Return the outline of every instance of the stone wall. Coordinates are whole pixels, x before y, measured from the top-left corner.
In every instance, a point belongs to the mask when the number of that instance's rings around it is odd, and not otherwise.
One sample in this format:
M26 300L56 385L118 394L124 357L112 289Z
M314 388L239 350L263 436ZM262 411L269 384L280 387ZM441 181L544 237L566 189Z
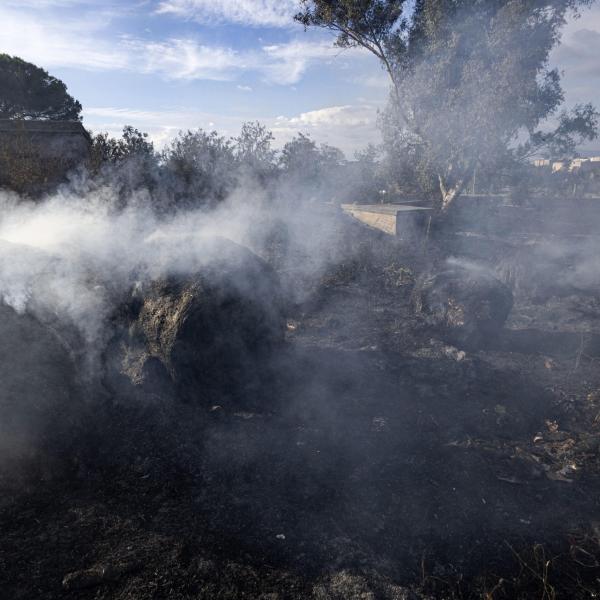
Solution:
M79 122L25 121L0 120L0 187L8 188L21 193L34 194L46 191L65 180L67 173L78 165L90 158L91 142L90 136Z

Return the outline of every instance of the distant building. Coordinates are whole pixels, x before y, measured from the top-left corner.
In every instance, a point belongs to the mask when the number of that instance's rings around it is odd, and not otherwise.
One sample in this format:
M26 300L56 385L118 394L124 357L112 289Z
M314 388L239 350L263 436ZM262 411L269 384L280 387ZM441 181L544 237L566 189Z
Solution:
M8 188L23 193L36 193L46 191L64 180L69 171L90 158L91 148L91 137L79 121L10 120L0 119L0 187Z
M600 156L595 157L577 158L566 158L558 160L542 159L537 159L533 161L533 166L540 168L548 168L553 172L572 172L583 171L587 172L595 171L600 169Z

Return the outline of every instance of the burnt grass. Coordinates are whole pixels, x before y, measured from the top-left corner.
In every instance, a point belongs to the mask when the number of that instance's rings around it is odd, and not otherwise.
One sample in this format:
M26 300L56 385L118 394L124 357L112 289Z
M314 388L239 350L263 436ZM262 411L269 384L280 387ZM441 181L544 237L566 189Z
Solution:
M541 305L517 300L505 332L475 347L457 348L414 316L409 298L422 258L378 238L371 249L325 273L306 300L290 308L286 341L257 379L222 398L213 390L199 392L199 402L142 402L108 396L82 403L81 414L65 436L49 429L44 452L21 470L3 477L0 505L0 597L9 599L282 598L350 599L451 598L593 598L600 592L600 460L600 373L593 348L583 353L583 334L556 331ZM532 336L523 336L523 314L535 325Z

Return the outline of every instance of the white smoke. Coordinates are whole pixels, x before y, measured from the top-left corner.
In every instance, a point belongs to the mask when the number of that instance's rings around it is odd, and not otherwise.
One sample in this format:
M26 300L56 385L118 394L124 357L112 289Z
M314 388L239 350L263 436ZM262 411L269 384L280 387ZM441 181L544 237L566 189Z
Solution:
M193 274L219 257L221 245L215 241L224 238L261 252L274 227L283 228L288 241L294 248L294 257L285 255L283 270L293 265L304 281L319 275L339 255L331 241L331 213L325 220L323 211L302 207L293 203L269 200L264 193L242 186L214 210L183 210L167 216L157 216L143 195L132 197L125 208L121 208L117 193L109 186L93 189L72 187L61 190L38 203L23 200L13 194L0 193L0 300L20 313L29 312L44 321L54 321L75 328L87 346L101 346L105 340L105 323L123 297L141 282L162 277L175 271L184 275ZM293 295L301 295L303 290L295 289Z

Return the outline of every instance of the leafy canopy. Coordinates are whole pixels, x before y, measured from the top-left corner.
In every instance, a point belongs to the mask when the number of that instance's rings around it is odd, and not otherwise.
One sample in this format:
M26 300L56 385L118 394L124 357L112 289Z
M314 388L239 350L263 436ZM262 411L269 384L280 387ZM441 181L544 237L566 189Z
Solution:
M405 36L409 23L404 13L405 0L319 0L314 2L303 0L303 10L296 15L295 19L306 27L313 26L327 28L337 34L336 44L343 48L362 46L381 60L391 78L395 81L398 66L396 62L406 49Z
M234 139L236 161L247 171L261 174L270 172L273 168L276 153L272 146L274 139L272 132L264 125L257 121L243 123L239 136Z
M68 93L66 86L62 81L50 75L43 69L16 57L12 57L6 54L0 54L0 118L9 119L77 120L81 120L82 105Z
M577 107L574 113L561 115L559 127L555 132L542 132L541 127L548 118L556 115L564 99L559 73L549 67L549 54L558 42L567 14L593 0L417 0L413 7L403 0L303 0L303 10L295 18L305 25L322 27L336 32L338 45L361 45L379 58L390 77L393 92L381 125L388 148L407 155L423 180L437 179L443 208L447 208L473 176L477 168L492 169L549 148L573 149L576 139L590 139L596 135L597 115L591 107Z

